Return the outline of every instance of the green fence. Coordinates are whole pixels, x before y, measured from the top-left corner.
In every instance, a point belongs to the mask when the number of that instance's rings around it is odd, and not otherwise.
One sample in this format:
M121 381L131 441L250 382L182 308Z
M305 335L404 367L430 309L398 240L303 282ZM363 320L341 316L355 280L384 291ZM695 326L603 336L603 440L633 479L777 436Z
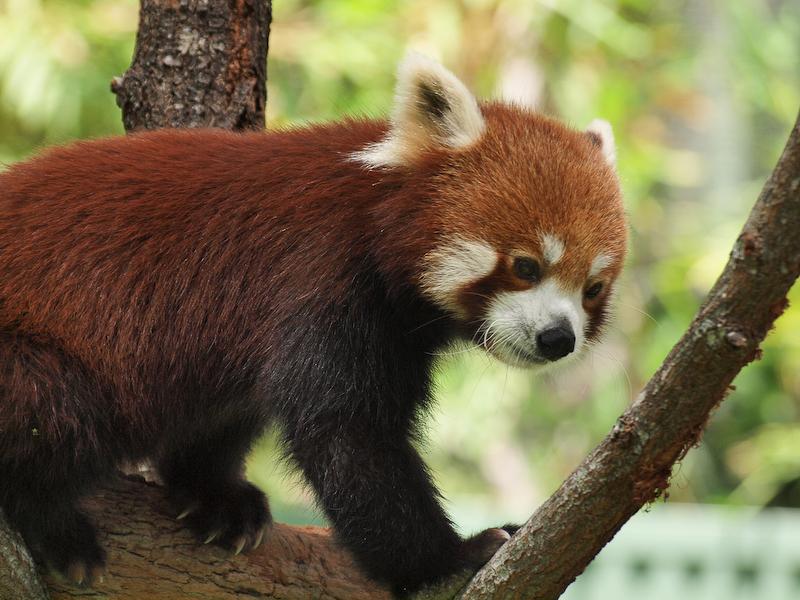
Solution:
M565 600L800 600L800 511L784 510L753 511L696 505L661 505L635 516L602 552L582 576L575 581L563 596Z

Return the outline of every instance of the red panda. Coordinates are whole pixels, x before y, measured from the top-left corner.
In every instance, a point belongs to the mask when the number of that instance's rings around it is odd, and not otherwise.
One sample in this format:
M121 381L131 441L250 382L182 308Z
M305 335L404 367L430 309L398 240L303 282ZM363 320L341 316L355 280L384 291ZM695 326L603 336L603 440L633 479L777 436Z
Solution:
M286 449L315 490L339 538L369 575L403 595L459 570L479 568L514 530L496 528L464 540L455 532L413 442L430 397L435 358L448 344L470 340L501 360L520 367L540 367L580 355L600 334L626 249L626 227L609 125L601 120L580 132L526 109L497 102L478 103L456 77L436 63L412 53L400 65L394 110L389 121L352 120L268 133L165 130L87 142L50 150L0 175L0 506L39 559L79 583L91 583L102 571L105 558L90 520L78 507L78 499L124 461L154 460L178 514L199 537L239 552L257 546L271 519L264 494L243 479L243 460L255 438L272 422L280 428Z

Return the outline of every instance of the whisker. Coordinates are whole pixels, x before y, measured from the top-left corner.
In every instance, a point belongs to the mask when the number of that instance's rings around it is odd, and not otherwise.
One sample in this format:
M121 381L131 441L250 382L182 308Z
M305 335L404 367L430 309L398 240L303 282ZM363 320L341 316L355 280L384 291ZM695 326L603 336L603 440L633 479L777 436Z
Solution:
M428 352L427 354L431 356L437 356L450 357L459 355L470 352L475 349L471 347L467 347L459 350L446 351L440 352Z
M504 400L504 395L505 395L508 378L509 367L510 366L506 365L504 381L503 387L502 389L500 401L501 405Z
M422 324L415 327L406 333L409 334L413 333L433 323L451 316L448 314L443 314Z
M609 353L603 352L600 351L600 346L595 343L590 343L588 346L592 353L600 357L611 361L617 364L624 376L627 384L628 396L629 400L633 398L633 387L631 379L627 369L623 361Z
M496 299L492 296L485 294L477 292L467 290L467 291L460 292L462 293L472 295L488 300L493 300Z
M615 301L618 305L624 306L635 311L652 320L654 324L658 324L659 322L654 316L640 308L631 304L623 302L617 298Z
M480 325L479 326L476 330L471 339L471 343L475 345L479 345L479 343L476 338L481 334L484 328L488 326L488 323L484 320L482 320Z
M489 334L494 323L488 323L488 326L487 326L483 336L483 339L481 344L484 348L488 349L488 345L487 345L489 338Z

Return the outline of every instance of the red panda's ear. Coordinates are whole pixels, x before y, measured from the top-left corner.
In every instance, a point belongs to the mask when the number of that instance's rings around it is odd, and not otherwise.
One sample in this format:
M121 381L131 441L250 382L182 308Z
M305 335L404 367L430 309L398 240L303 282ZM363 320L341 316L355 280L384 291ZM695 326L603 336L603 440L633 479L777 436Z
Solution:
M422 151L427 148L438 147L458 149L471 145L481 137L485 127L485 123L476 99L454 75L438 63L418 53L409 52L399 66L394 108L392 114L390 131L385 139L358 152L354 158L371 167L387 167L413 164Z
M613 132L610 124L606 120L600 119L595 119L590 123L585 131L590 138L600 149L608 164L614 168L616 165L616 152Z

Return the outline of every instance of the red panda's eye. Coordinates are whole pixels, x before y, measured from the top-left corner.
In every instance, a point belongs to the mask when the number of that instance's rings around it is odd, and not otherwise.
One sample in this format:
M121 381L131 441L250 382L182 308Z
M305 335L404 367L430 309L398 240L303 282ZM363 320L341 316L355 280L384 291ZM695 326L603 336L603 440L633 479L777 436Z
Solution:
M538 281L540 277L540 271L539 264L533 259L526 257L519 257L514 259L513 267L514 274L521 279L528 281Z
M602 282L597 282L588 288L584 293L585 297L588 299L593 299L597 297L601 292L603 288Z

